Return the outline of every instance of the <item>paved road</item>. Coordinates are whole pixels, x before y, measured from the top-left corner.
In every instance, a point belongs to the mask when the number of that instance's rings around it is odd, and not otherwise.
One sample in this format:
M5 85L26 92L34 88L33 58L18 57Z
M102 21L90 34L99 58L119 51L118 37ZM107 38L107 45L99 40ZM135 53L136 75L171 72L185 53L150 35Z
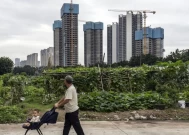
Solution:
M85 132L85 135L189 135L189 123L185 122L140 122L142 121L134 122L118 122L96 121L90 122L92 121L82 121L81 123ZM0 125L0 135L24 135L25 130L21 128L22 124L7 124L5 125ZM55 125L42 125L41 129L44 135L62 135L62 129L63 123L58 123ZM38 135L36 131L30 131L29 130L28 135ZM69 135L76 135L76 134L73 129L72 129Z

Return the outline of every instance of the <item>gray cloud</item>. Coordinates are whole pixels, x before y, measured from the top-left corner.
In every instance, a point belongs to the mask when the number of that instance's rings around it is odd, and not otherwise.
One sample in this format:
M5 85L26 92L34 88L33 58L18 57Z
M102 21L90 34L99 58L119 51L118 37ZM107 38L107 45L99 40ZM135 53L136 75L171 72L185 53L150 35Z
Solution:
M26 55L36 52L39 53L41 49L47 48L53 45L53 37L52 24L54 20L60 19L60 10L63 4L63 0L1 0L0 9L0 56L7 56L14 60L17 56L23 60L26 59ZM107 25L118 21L118 14L126 14L119 12L109 12L108 9L126 9L124 10L139 9L155 10L158 12L154 15L148 15L147 24L153 27L163 27L165 30L165 37L164 44L165 42L166 55L173 51L177 48L182 49L186 49L189 41L188 34L189 36L189 22L187 21L189 12L188 5L189 5L189 1L187 0L174 1L170 0L133 0L131 1L125 0L82 0L73 1L80 4L80 10L79 19L89 21L100 21L104 22L104 52L106 52L107 44L106 37L107 39L106 30ZM83 22L79 22L79 61L82 65L84 62L84 57ZM71 0L64 0L67 4Z

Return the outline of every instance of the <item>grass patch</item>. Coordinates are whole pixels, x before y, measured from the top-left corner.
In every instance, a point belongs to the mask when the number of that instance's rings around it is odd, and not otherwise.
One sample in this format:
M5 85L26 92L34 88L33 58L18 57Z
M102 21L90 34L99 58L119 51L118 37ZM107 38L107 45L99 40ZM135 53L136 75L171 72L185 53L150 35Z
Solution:
M47 111L51 109L54 105L56 103L53 103L45 105L42 104L42 101L41 97L36 97L34 98L30 97L26 97L26 100L25 101L18 104L16 105L21 108L22 108L25 114L30 114L30 112L34 109L39 109L42 114Z
M17 106L22 106L23 105L24 106L24 110L37 109L39 109L41 111L45 111L51 109L53 107L54 103L48 105L44 105L35 103L21 103Z

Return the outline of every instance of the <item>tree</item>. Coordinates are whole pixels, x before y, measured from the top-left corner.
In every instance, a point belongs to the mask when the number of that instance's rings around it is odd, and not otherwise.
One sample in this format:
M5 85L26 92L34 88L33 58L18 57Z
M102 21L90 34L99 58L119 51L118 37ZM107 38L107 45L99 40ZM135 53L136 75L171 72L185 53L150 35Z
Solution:
M157 61L162 61L162 58L159 58L154 55L148 54L146 55L144 55L143 63L148 65L152 65L156 64Z
M176 49L175 52L171 52L170 55L169 54L166 58L165 57L163 61L168 62L168 61L175 62L181 60L184 62L189 61L189 50L188 49L184 50L182 50Z
M14 63L13 62L10 58L6 57L1 57L0 60L0 75L6 74L7 73L11 73L13 68Z
M110 66L113 68L120 67L118 66L125 67L129 65L129 62L127 61L121 61L117 63L114 63Z
M130 61L129 61L129 66L131 66L131 67L140 66L142 62L143 63L144 56L142 56L142 59L140 58L140 56L133 56L133 57L131 57ZM141 60L140 60L141 59Z
M129 62L129 66L133 67L143 65L141 64L153 65L158 61L162 61L162 58L159 58L153 55L149 54L146 55L136 56L134 56L132 57Z
M28 75L35 75L35 73L37 69L34 67L32 67L28 65L27 65L23 67L16 67L13 69L13 73L16 74L26 73Z

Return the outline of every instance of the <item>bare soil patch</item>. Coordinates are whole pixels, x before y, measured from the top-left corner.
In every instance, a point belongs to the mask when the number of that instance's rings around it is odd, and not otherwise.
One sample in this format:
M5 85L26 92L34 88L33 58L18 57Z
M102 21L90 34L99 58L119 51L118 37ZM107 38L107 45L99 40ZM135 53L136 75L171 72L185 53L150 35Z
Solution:
M130 120L130 117L134 117L134 114L139 114L139 116L142 116L147 118L143 120L179 120L189 120L189 110L188 108L186 109L175 109L157 110L144 110L132 111L118 112L104 113L96 112L84 111L80 111L80 112L79 116L81 121L128 121L129 118ZM58 121L63 121L64 119L65 111L60 109L55 110L60 113L59 114ZM142 120L140 119L133 119L136 120Z

